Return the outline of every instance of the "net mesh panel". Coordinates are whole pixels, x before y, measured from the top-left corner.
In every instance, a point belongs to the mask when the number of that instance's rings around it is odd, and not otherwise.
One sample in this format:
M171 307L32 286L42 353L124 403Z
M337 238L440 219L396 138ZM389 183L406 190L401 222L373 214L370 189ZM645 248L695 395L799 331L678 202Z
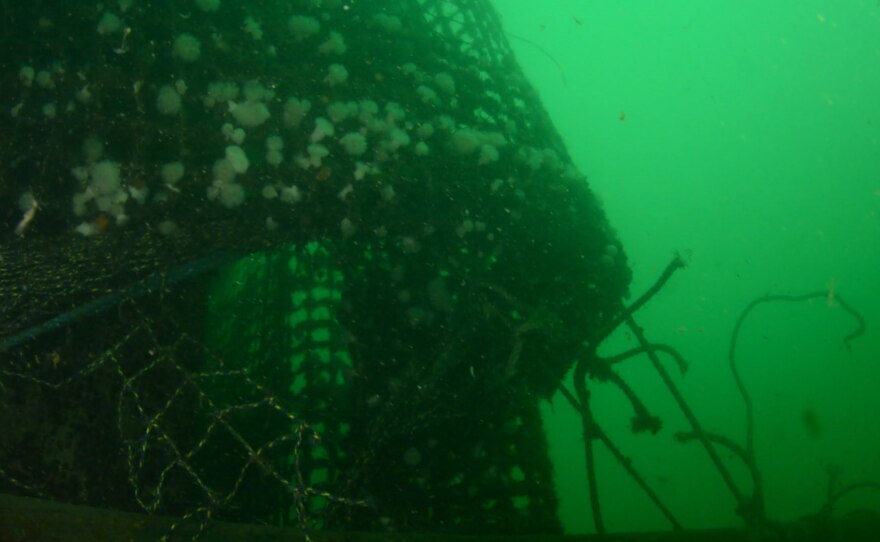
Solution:
M207 526L207 517L337 529L384 529L445 532L558 532L552 474L538 408L568 370L578 344L619 310L630 276L622 249L583 177L574 169L543 108L513 59L496 14L486 0L224 1L216 11L204 11L194 1L108 2L16 2L3 4L0 74L4 129L0 138L0 491L116 508L175 514ZM183 178L163 175L164 164L182 163Z

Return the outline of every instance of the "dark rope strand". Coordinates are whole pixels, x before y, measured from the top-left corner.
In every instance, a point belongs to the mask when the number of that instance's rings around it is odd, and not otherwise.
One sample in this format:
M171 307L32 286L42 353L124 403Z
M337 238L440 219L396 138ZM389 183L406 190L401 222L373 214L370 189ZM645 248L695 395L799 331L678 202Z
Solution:
M646 352L652 364L688 421L729 490L737 502L741 514L748 524L752 523L754 519L746 506L747 502L735 482L731 474L722 461L684 397L673 381L669 373L661 363L655 352L649 348L649 344L642 330L631 316L627 319L627 324L640 344L647 350Z
M680 530L683 528L679 522L669 509L634 466L632 460L624 455L614 442L608 436L602 428L594 424L595 429L598 437L619 463L658 509L667 519L675 530ZM560 386L559 390L576 411L580 413L581 410L577 400L565 386Z
M746 429L746 452L753 462L755 461L754 440L754 413L753 402L740 373L736 363L736 347L741 329L746 319L756 307L765 303L782 302L800 302L819 298L837 302L840 306L856 320L857 326L855 330L843 338L843 342L847 345L853 340L864 334L866 328L864 318L838 295L832 296L828 290L823 290L800 295L766 295L755 299L747 305L738 318L732 332L728 352L728 358L729 366L738 390L743 399L745 407Z
M764 501L762 477L757 465L755 458L749 457L746 451L742 446L725 436L710 432L706 432L706 437L712 442L729 450L741 460L748 470L753 482L753 498L757 506L762 510L764 506ZM698 435L694 432L680 432L675 435L676 439L682 443L699 439Z
M861 482L848 485L835 492L827 501L820 512L821 515L830 515L837 501L838 501L847 494L857 490L871 489L880 491L880 482Z
M606 362L610 365L621 363L630 358L646 353L648 349L665 353L674 359L677 364L681 374L685 374L688 369L688 363L680 353L672 347L664 344L652 343L646 348L639 346L618 354L604 358Z
M576 365L574 373L574 385L580 407L579 411L581 418L585 452L585 464L588 480L588 489L590 497L590 504L595 528L597 533L602 534L606 532L600 504L598 489L598 483L596 474L593 442L598 436L598 428L589 406L590 393L586 386L586 357L580 359Z
M611 333L625 322L659 292L677 270L684 268L686 264L679 254L676 254L664 270L656 282L631 305L628 307L600 332L592 342L597 345L602 343Z

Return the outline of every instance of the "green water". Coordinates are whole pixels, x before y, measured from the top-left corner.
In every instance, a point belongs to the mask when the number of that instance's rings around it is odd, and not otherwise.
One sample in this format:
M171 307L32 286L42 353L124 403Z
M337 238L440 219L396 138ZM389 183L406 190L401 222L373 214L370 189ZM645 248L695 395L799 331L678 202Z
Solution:
M726 365L727 345L736 317L752 298L765 293L804 293L833 286L865 315L870 331L847 350L841 341L853 325L838 306L824 302L763 307L745 324L738 360L756 407L756 450L765 481L768 515L777 520L791 520L816 511L825 499L828 465L841 469L841 483L880 478L880 355L880 335L871 331L880 319L880 4L874 0L840 2L568 1L495 0L517 56L594 191L600 195L630 257L634 272L633 292L639 294L652 283L676 250L690 254L690 264L638 317L651 339L676 345L692 364L681 386L707 428L743 440L743 407ZM629 455L688 528L738 524L732 499L699 446L676 444L671 435L687 426L645 361L633 361L622 372L666 424L659 436L634 436L628 432L630 409L618 391L594 385L595 409L602 425ZM545 409L565 525L570 532L591 532L579 423L569 406L559 398ZM663 518L600 446L598 461L600 490L609 530L665 529ZM876 506L880 495L864 491L841 501L842 510ZM604 350L611 353L633 345L631 338L619 333Z
M616 231L612 233L560 148L516 71L498 50L494 22L477 0L134 0L98 3L5 2L0 54L0 181L0 383L0 493L151 514L251 522L314 528L409 532L533 534L558 531L554 493L568 533L592 532L580 419L561 396L541 404L556 476L554 488L534 398L552 392L569 363L584 359L583 339L598 336L633 270L632 299L649 288L676 252L688 263L636 317L651 341L677 347L691 364L688 374L672 376L708 431L744 442L744 406L728 367L728 343L738 315L757 295L820 293L808 303L760 306L744 325L738 346L739 368L755 405L755 443L769 519L788 522L818 511L826 499L829 468L839 472L839 483L880 482L880 333L880 128L880 2L495 0L516 55ZM632 406L616 387L590 381L593 413L686 529L740 525L735 502L702 448L673 439L690 426L645 358L614 367L665 425L657 435L631 434ZM608 531L664 530L670 525L598 441L595 472ZM860 491L842 500L834 515L879 506L880 491ZM604 357L630 349L637 343L621 328L599 349ZM720 452L742 494L750 493L749 475L732 454ZM841 299L863 313L868 332L844 344L856 327Z

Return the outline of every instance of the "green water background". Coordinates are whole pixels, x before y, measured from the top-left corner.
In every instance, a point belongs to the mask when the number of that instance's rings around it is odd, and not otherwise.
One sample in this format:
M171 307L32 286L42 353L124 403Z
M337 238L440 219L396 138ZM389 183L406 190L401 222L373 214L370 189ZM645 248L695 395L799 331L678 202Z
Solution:
M841 309L824 302L759 308L744 328L739 349L739 365L756 403L756 449L764 477L768 512L773 519L790 520L816 511L824 501L827 464L842 468L842 481L880 480L880 212L880 1L702 1L494 0L519 61L537 89L576 162L600 197L628 252L634 272L633 293L645 291L677 250L691 254L690 264L638 317L652 340L674 344L692 364L681 386L707 428L743 440L743 408L727 367L726 352L734 320L751 299L765 293L807 293L830 285L865 315L869 331L847 351L840 340L854 325ZM617 391L608 386L594 386L597 417L688 528L735 525L734 503L700 447L674 443L673 432L688 428L645 360L629 362L622 372L666 425L658 436L632 436L627 430L631 410ZM559 397L545 409L565 525L570 532L591 532L579 421ZM665 521L603 449L598 456L600 490L607 522L611 530L666 529ZM880 495L865 492L843 500L841 510L878 506ZM616 352L633 343L620 332L604 351ZM802 421L806 412L815 412L819 433L811 432ZM745 472L734 470L745 488Z

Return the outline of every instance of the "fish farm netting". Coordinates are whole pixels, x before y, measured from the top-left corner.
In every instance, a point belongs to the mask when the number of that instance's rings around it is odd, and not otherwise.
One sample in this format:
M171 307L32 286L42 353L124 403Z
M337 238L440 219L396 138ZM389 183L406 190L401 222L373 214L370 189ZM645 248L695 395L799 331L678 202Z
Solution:
M577 172L532 87L516 63L489 0L123 0L102 2L0 1L0 119L0 492L94 506L177 516L181 524L219 519L337 530L382 530L475 533L560 532L552 472L538 402L555 392L581 344L620 313L631 275L622 248L584 177Z

